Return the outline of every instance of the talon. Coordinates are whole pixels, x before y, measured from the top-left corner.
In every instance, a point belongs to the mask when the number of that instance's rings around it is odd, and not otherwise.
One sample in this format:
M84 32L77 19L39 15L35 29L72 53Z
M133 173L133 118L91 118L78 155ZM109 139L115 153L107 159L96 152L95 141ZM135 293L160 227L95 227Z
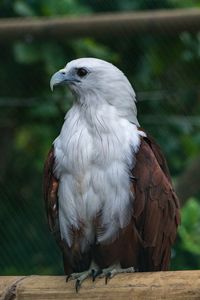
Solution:
M98 276L99 275L103 272L102 271L101 269L95 270L93 268L92 272L91 277L92 275L92 279L93 283Z
M109 280L111 276L111 272L108 272L105 277L105 283L107 286L108 280Z
M71 276L72 275L67 275L66 280L66 282L68 282Z
M101 271L99 278L104 278L105 276L105 284L107 284L109 279L113 278L116 274L127 273L134 273L135 271L134 267L130 267L122 269L121 267L117 265L112 265L114 266L111 266L102 270Z
M95 276L95 270L93 268L91 272L92 280L94 282L96 277Z
M79 279L77 279L76 282L75 286L76 292L77 293L78 293L81 286L81 283Z
M90 279L91 277L93 282L94 282L97 276L102 273L102 270L97 267L98 268L94 267L92 268L82 272L77 273L73 273L69 275L66 276L66 282L68 282L70 280L75 280L75 289L77 293L78 293L81 287L83 282L89 277Z

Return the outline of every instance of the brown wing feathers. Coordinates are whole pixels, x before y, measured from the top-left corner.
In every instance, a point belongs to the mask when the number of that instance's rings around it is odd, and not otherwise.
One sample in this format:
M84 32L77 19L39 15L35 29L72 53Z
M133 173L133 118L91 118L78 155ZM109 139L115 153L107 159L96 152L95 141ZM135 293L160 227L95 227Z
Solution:
M170 259L170 250L176 236L177 227L180 222L179 209L179 205L178 200L169 180L170 175L165 161L160 150L157 152L157 146L155 143L152 145L150 138L143 138L141 144L140 149L136 156L136 164L133 171L133 175L136 179L134 185L135 191L134 214L135 224L142 238L144 249L142 250L141 261L141 271L168 270Z
M47 215L48 222L50 230L54 233L57 228L58 218L58 200L57 195L58 185L58 181L54 175L53 171L55 158L54 157L54 151L53 147L52 147L48 154L45 164L44 171L45 177L44 175L44 180L43 187L45 204Z

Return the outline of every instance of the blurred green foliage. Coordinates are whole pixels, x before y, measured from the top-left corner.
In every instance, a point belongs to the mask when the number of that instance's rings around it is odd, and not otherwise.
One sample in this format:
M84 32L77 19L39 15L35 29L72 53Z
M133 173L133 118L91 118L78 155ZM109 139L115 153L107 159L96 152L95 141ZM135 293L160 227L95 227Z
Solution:
M189 269L199 269L200 265L200 204L198 199L190 198L182 209L182 223L179 229L179 233L177 241L176 246L173 252L173 261L172 259L174 269Z
M0 218L1 222L0 231L0 274L62 274L62 264L61 255L53 239L49 234L45 218L42 196L42 172L44 159L52 142L59 133L65 113L72 103L72 96L65 89L57 90L53 96L49 89L49 80L51 75L69 61L79 57L92 56L110 61L123 70L135 88L138 96L138 112L141 125L154 136L163 149L168 161L175 183L193 159L200 155L200 124L198 120L200 112L199 89L200 47L200 33L194 34L184 32L177 36L166 36L164 32L158 36L148 35L127 36L125 31L123 36L95 39L87 38L58 41L36 41L32 36L28 36L23 40L5 44L0 41L0 133L1 137L0 142L1 151L0 162ZM195 7L200 6L199 1L190 0L111 0L84 1L76 0L0 0L0 17L50 16L91 14L95 12L106 12L187 7ZM200 243L199 236L200 220L199 193L196 198L189 199L182 211L182 223L176 245L173 250L172 269L195 269L200 268Z
M182 213L182 220L183 224L180 228L179 232L183 249L195 254L199 255L200 253L200 246L199 248L200 242L200 203L197 202L197 200L192 198L188 202L183 208Z

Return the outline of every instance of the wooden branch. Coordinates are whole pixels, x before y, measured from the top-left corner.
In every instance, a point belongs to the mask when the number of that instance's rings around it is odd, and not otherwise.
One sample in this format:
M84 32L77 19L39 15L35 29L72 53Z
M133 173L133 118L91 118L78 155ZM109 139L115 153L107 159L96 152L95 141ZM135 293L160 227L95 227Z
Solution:
M124 299L168 299L172 300L183 299L200 299L200 271L177 271L173 272L164 272L144 273L128 274L118 275L109 281L106 286L104 279L98 279L94 282L90 279L86 280L83 284L78 294L75 292L74 281L65 282L65 277L61 276L42 276L12 277L4 276L0 277L0 300L8 300L13 299L22 300L37 299L35 300L54 299L60 300L63 299L105 299L113 300Z
M22 38L33 39L64 39L87 36L97 37L100 36L110 36L110 34L119 37L125 35L132 34L176 34L185 31L198 31L200 28L200 9L176 9L172 10L161 10L141 12L137 12L106 14L87 15L78 17L66 17L49 18L45 17L31 18L17 18L1 19L0 24L0 41L12 40Z

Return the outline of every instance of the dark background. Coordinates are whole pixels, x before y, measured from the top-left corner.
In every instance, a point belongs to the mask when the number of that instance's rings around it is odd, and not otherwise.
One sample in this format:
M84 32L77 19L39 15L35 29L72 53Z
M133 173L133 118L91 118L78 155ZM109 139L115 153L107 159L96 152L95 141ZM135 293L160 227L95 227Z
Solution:
M125 30L123 34L101 38L69 38L45 40L45 36L39 42L30 35L22 39L6 41L0 40L0 271L0 275L29 274L63 274L61 255L47 227L42 196L42 174L44 161L52 142L59 133L65 114L71 103L71 95L64 89L60 89L51 94L49 87L49 81L52 74L71 60L79 57L92 56L110 61L123 70L133 85L137 94L139 122L160 144L167 158L174 183L182 200L182 223L172 255L172 269L200 269L200 187L196 182L200 181L200 88L199 84L200 56L200 32L192 33L186 31L171 35L164 30L159 34L127 34ZM117 12L200 7L200 1L188 0L111 0L84 1L62 0L15 0L11 1L1 0L0 5L0 18L46 16L52 17L63 15L70 16L89 15L99 12Z

